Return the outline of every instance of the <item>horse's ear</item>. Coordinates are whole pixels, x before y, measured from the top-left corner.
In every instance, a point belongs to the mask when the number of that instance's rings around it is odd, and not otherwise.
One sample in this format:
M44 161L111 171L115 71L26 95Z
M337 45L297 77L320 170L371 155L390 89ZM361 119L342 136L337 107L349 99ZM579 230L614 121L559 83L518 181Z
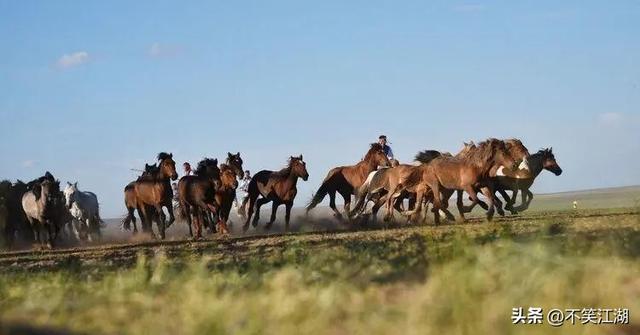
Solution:
M232 157L233 156L229 151L228 153L228 157Z
M240 152L237 152L237 156L240 157Z
M74 188L77 188L77 182L76 182L73 184Z
M301 153L299 156L299 160L303 161L301 160L303 160L303 156Z
M173 158L173 154L171 152L169 155L170 158Z
M69 186L73 185L69 182L67 182L67 185Z
M549 152L552 153L553 148L551 147L550 146Z

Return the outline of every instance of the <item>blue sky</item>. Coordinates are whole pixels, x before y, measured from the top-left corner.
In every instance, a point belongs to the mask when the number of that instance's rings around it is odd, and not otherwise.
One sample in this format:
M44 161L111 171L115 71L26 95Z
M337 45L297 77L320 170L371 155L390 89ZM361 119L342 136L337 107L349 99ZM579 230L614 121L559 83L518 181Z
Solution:
M228 151L240 151L251 171L281 168L288 156L303 153L310 172L309 182L300 182L297 205L304 204L332 166L356 163L380 133L388 134L397 157L406 163L419 150L429 148L457 152L464 141L493 137L520 137L532 152L551 145L565 173L559 177L544 173L534 187L540 193L640 183L640 1L479 1L475 2L419 1L236 1L232 2L96 1L0 1L0 156L0 178L29 180L49 170L63 181L79 181L80 188L97 192L106 218L123 214L122 188L136 176L129 168L140 168L160 151L172 151L178 162L195 162L204 156L221 157Z

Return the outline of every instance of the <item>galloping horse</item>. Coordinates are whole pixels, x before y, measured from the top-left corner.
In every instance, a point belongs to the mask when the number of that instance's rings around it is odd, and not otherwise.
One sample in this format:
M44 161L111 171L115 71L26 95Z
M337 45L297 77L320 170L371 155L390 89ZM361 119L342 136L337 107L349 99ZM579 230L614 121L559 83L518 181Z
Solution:
M55 199L59 192L59 182L45 177L42 182L36 182L30 183L31 189L24 194L22 198L22 206L26 214L33 231L35 241L42 245L46 245L49 249L53 248L53 244L56 233L55 211L56 199ZM42 236L41 231L46 228L47 235L46 239Z
M145 163L145 168L140 176L134 181L130 182L124 189L125 197L125 206L127 207L128 213L122 221L122 229L126 230L130 230L130 225L133 221L133 232L135 235L138 231L134 211L138 210L138 215L141 219L142 229L145 232L149 232L149 228L145 226L145 223L142 216L142 211L138 209L137 198L135 188L135 183L144 179L151 179L154 174L158 172L157 164L150 165ZM147 212L149 213L153 212L155 216L154 209L147 205Z
M487 219L492 220L494 211L494 192L492 183L489 176L491 168L496 165L501 165L511 168L515 166L516 162L509 153L504 142L496 139L489 139L475 146L470 147L463 157L449 157L442 155L430 161L403 182L399 183L397 188L392 191L387 202L387 210L391 211L391 205L398 193L406 189L417 188L419 184L426 184L417 189L416 204L415 208L406 214L419 213L425 196L431 191L434 205L432 210L436 225L440 220L440 210L447 207L442 201L447 201L453 190L466 191L473 201L471 207L479 201L476 190L480 189L487 198L488 203ZM462 204L460 191L457 205L461 219L464 220L464 214L468 209Z
M384 152L383 146L378 143L372 143L364 158L360 162L355 165L337 167L330 170L319 188L306 208L307 213L320 203L328 193L330 200L330 206L334 212L336 217L342 218L342 214L337 210L335 202L336 192L340 194L344 200L344 213L348 215L351 201L351 196L364 182L369 174L380 166L387 167L392 165Z
M166 207L170 216L169 222L172 223L175 219L172 204L173 192L170 184L170 180L176 180L178 176L175 167L175 162L172 154L161 152L157 158L159 162L157 171L150 172L149 177L141 178L134 183L136 206L130 209L128 205L129 216L132 216L133 209L137 209L142 214L141 217L143 228L151 230L152 221L154 214L150 209L151 206L159 217L158 228L161 239L165 239L166 217L162 209L163 206ZM125 187L125 203L127 203L127 190Z
M72 220L72 226L73 232L78 240L87 240L92 241L94 234L97 238L101 235L100 230L100 225L102 221L99 214L99 205L97 197L94 193L85 191L79 191L77 187L77 182L72 184L68 182L64 190L65 202L67 208L75 220Z
M247 219L243 227L244 232L247 230L255 207L255 216L252 223L255 228L259 220L260 208L263 204L273 201L270 221L266 224L265 229L269 229L275 220L278 206L284 204L286 208L285 221L285 230L289 230L290 214L297 191L296 185L299 177L306 181L308 180L309 175L306 169L306 164L303 160L303 155L297 157L291 156L287 167L277 172L266 170L260 171L254 175L249 184L248 193L249 198Z
M236 189L238 186L237 174L236 169L229 165L225 164L221 164L220 169L220 185L215 193L215 202L218 209L218 222L216 226L217 230L220 234L228 234L227 222L236 193Z
M218 210L215 206L215 194L221 183L220 176L220 172L217 159L206 158L199 162L195 174L182 177L178 183L178 191L181 216L186 219L189 229L189 235L193 238L192 225L192 213L195 223L196 234L195 239L201 239L204 216L207 213L217 214Z
M496 188L503 196L507 202L505 208L514 213L528 209L533 197L533 193L529 190L537 176L541 173L543 169L552 172L557 176L561 175L563 171L556 161L551 148L541 150L525 159L528 169L527 173L523 173L522 169L515 171L510 171L507 169L501 170L496 177ZM513 207L519 190L522 191L522 204L516 208ZM511 198L506 194L505 190L510 190L513 192Z

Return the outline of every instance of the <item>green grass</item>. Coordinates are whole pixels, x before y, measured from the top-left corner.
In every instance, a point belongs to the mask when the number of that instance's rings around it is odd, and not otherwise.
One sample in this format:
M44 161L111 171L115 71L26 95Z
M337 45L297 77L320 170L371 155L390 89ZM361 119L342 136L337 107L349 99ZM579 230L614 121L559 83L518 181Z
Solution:
M220 253L215 251L166 255L161 249L152 257L141 253L131 267L78 266L72 269L29 271L14 270L0 274L0 320L58 327L86 333L141 334L492 334L539 334L550 333L591 334L625 332L630 334L639 332L640 320L633 312L640 311L640 222L638 215L610 218L574 219L567 217L516 223L497 223L435 228L426 227L311 237L289 237L276 243L257 246L248 253ZM566 326L560 329L547 326L511 326L511 307L537 306L545 308L630 308L632 325L624 327L609 326Z

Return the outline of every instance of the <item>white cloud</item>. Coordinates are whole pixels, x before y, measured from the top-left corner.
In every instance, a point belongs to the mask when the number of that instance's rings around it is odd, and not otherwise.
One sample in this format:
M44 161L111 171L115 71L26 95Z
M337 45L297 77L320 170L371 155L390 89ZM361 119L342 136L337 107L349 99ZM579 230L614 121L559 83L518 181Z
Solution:
M155 42L148 49L148 55L155 58L164 57L175 56L181 52L181 48L177 46L172 45L168 45Z
M38 162L34 160L26 160L21 163L22 167L26 168L30 168L34 166Z
M616 125L622 122L624 118L624 115L620 113L610 112L606 112L608 113L603 113L599 115L598 116L599 123L605 125Z
M486 6L479 4L461 4L453 7L453 10L459 12L474 12L483 10Z
M57 62L58 67L63 68L69 68L80 65L87 62L89 60L89 56L88 52L84 51L79 51L70 54L66 54L61 57Z

